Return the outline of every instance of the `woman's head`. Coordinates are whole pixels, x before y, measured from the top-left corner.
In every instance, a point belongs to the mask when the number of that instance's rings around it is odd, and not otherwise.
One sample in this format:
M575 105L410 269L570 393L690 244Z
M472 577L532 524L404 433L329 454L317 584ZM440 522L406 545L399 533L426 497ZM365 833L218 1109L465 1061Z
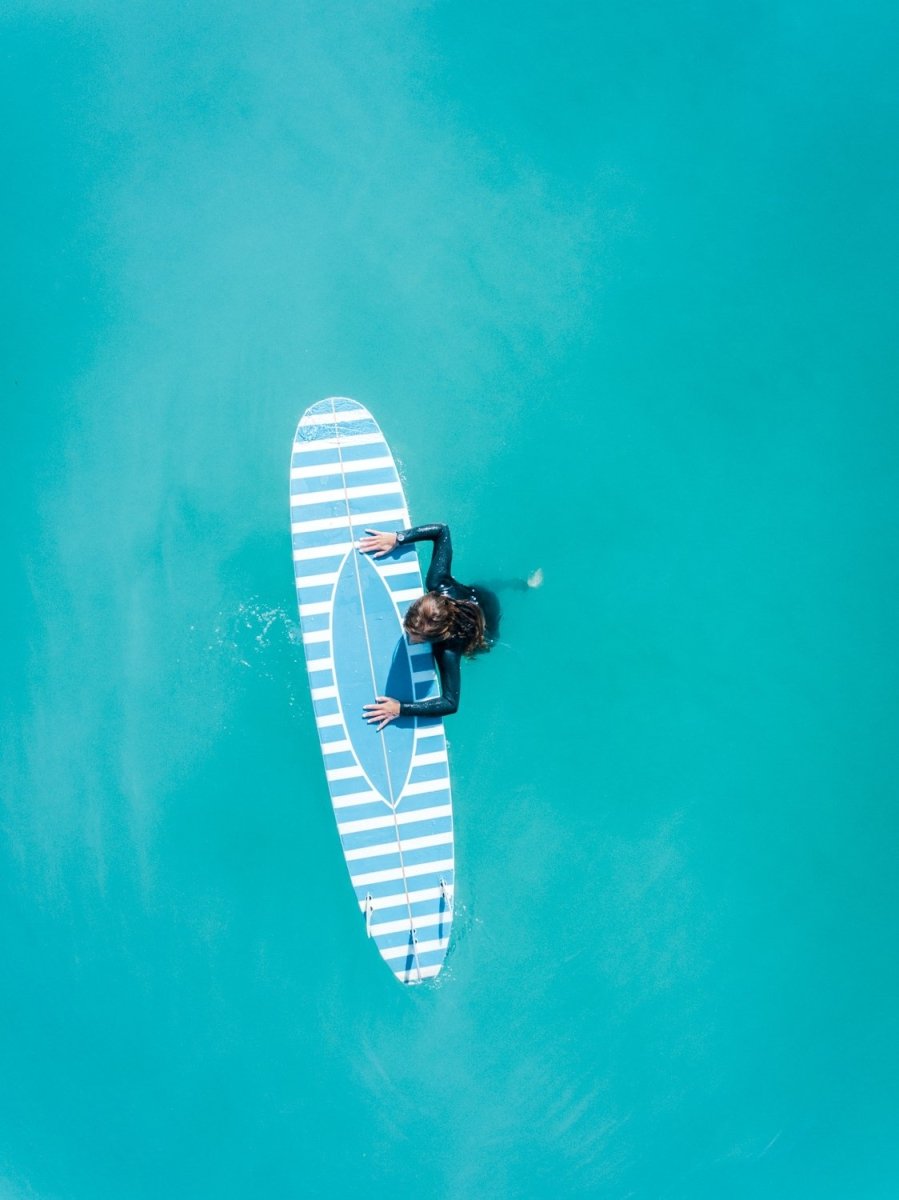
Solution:
M411 637L432 642L455 640L461 641L463 653L468 654L487 648L484 617L479 605L472 601L457 600L438 592L428 592L410 606L404 619L404 628Z

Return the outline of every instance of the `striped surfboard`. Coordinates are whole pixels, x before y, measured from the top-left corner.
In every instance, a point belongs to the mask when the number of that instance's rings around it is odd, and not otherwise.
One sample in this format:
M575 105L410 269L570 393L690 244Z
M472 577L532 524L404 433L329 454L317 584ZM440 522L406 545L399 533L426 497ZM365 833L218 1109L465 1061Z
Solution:
M410 603L422 594L422 580L416 550L410 545L377 560L360 552L356 544L366 529L397 530L411 525L401 481L392 454L374 418L363 405L343 397L320 401L306 410L298 424L292 450L290 478L291 529L297 597L313 707L339 837L365 929L394 975L403 983L417 984L440 973L448 946L453 914L454 874L453 820L446 740L442 719L398 718L379 733L362 719L362 705L385 695L401 700L428 698L439 693L430 645L408 645L401 621Z

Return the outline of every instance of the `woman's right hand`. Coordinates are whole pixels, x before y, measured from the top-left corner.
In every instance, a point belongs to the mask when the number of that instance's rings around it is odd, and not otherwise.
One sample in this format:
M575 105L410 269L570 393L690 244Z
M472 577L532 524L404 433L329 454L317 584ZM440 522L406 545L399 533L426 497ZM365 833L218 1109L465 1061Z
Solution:
M395 532L385 532L369 529L365 531L369 536L361 538L359 542L359 550L364 553L373 553L374 557L379 558L392 551L397 546L397 536Z

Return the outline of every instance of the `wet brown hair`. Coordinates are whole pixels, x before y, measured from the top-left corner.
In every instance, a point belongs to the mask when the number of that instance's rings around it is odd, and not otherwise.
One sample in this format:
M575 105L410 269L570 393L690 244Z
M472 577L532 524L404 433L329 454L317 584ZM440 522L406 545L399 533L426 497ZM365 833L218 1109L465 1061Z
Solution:
M457 640L461 642L463 654L470 655L489 648L485 638L485 619L480 606L473 601L454 599L439 592L428 592L413 603L408 610L404 619L404 630L431 642Z

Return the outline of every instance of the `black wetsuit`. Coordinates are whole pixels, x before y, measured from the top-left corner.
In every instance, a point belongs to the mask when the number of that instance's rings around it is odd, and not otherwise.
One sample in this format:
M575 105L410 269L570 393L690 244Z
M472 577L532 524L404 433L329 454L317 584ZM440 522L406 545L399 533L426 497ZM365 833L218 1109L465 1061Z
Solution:
M479 605L485 617L485 637L489 644L495 641L499 632L500 606L496 595L489 589L480 585L469 586L460 583L451 575L452 547L449 527L443 524L429 524L402 531L397 535L398 545L427 539L434 543L432 558L426 577L426 589L459 600L473 601ZM448 639L441 642L432 642L431 646L441 681L441 696L422 701L404 702L400 703L400 716L446 716L458 710L461 676L460 668L463 644L459 639Z

